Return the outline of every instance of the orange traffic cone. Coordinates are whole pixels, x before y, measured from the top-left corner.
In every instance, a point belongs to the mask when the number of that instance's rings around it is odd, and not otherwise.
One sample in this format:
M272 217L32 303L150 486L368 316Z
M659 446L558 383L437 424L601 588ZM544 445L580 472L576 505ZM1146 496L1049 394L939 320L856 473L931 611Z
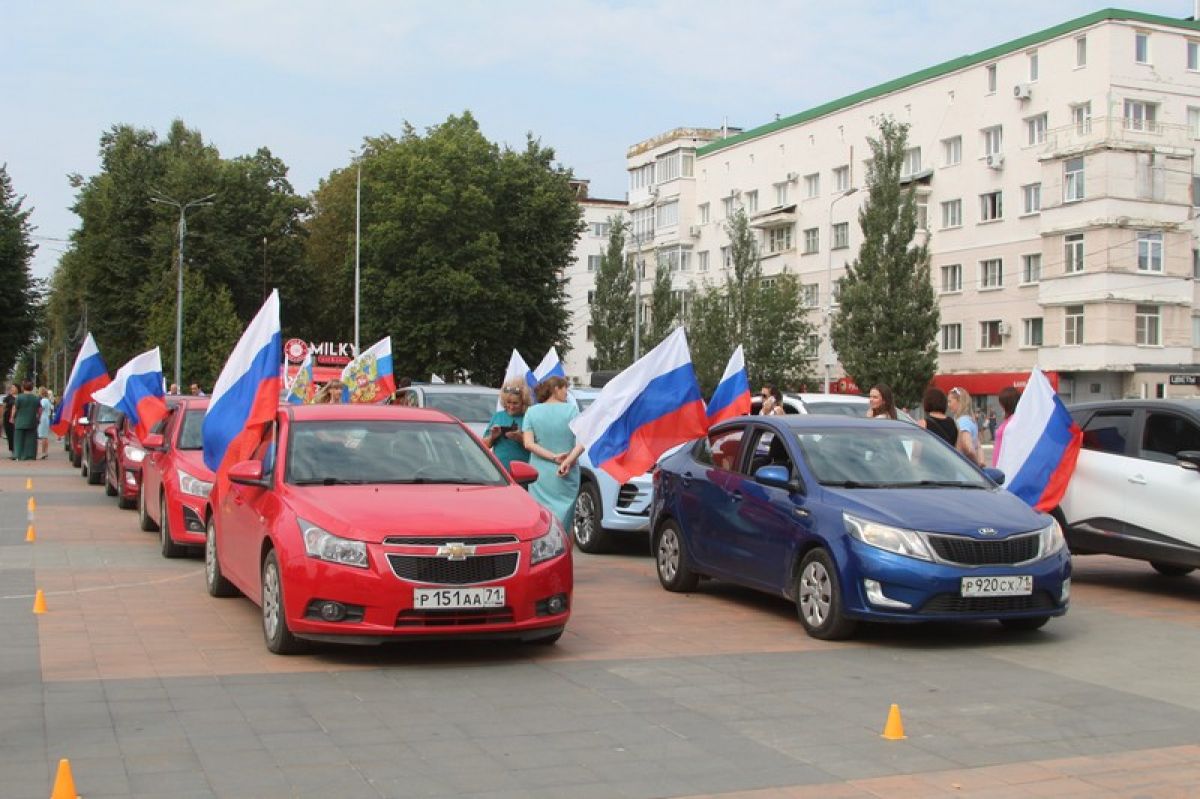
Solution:
M77 795L69 762L66 758L60 759L52 792L50 799L79 799Z
M902 740L906 738L903 727L899 706L893 703L890 708L882 737L888 740Z
M32 490L33 488L33 483L32 478L27 478L25 486L26 490Z
M31 496L28 500L27 507L28 511L32 512L36 511L36 502L35 498Z
M40 588L36 592L32 612L35 614L43 614L47 612L46 604L43 592Z
M34 526L32 523L28 525L27 532L25 538L25 542L32 542L36 541L36 535Z

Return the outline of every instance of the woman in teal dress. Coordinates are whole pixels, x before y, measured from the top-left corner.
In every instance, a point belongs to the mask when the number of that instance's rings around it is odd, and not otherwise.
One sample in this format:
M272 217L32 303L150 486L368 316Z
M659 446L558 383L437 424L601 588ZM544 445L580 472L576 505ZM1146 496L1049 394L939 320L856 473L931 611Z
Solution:
M531 404L530 391L523 378L504 384L501 390L501 399L502 409L496 411L489 421L484 441L507 470L513 461L529 462L530 453L525 449L522 428L525 413Z
M538 404L528 409L524 415L523 426L525 447L530 453L530 463L539 473L538 479L530 485L529 491L536 501L556 515L568 533L572 527L573 515L580 484L579 469L574 464L583 450L576 445L575 436L568 423L579 414L577 405L568 398L568 382L563 378L555 376L542 381L537 387Z

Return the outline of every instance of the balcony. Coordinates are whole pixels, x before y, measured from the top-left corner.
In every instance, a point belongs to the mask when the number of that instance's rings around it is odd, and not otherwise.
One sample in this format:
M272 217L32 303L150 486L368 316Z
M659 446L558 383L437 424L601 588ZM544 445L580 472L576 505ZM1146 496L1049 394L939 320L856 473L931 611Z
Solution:
M1188 125L1161 122L1143 119L1109 116L1090 119L1047 131L1046 139L1039 156L1040 160L1059 158L1100 148L1147 150L1166 147L1193 150L1196 144Z

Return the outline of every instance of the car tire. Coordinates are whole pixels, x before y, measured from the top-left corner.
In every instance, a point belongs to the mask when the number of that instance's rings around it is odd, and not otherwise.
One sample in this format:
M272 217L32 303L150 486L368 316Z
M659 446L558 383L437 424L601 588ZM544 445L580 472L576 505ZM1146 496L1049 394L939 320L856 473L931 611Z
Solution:
M110 497L118 496L118 488L113 485L109 478L107 467L103 475L103 481L105 494ZM120 506L120 501L118 503Z
M611 536L602 528L603 506L598 487L592 481L587 481L581 486L576 505L572 530L576 545L581 551L591 554L599 554L609 551L612 543Z
M822 640L838 640L850 637L857 629L857 621L846 616L843 609L843 602L837 570L831 557L825 549L817 548L809 551L802 560L796 577L795 594L798 616L807 633L812 637Z
M140 529L145 532L154 532L159 529L159 525L154 522L148 515L146 508L144 483L139 489L137 509ZM160 502L160 516L162 512Z
M270 550L264 560L262 568L262 584L261 604L264 638L268 650L275 654L288 655L300 653L306 649L305 643L292 635L287 625L281 575L275 550Z
M85 466L87 471L86 476L88 485L100 485L104 479L104 472L105 466L102 464L98 470L91 462L89 457Z
M1194 571L1194 567L1185 566L1158 561L1150 561L1151 567L1161 575L1169 577L1182 577Z
M1030 617L1021 618L999 619L1000 623L1005 629L1015 631L1035 631L1046 625L1050 619L1049 615L1048 616Z
M687 551L679 525L673 520L668 519L660 525L655 534L653 549L657 574L663 588L672 592L690 592L695 590L699 581L699 576L688 565Z
M205 568L206 588L210 596L221 598L232 597L238 594L236 587L224 577L221 571L217 554L217 549L214 520L210 515L206 529L205 558Z
M125 510L132 510L136 508L137 500L126 497L122 492L118 498L118 508ZM122 481L122 487L124 484L124 475L121 475Z
M71 452L70 458L72 466L75 468L80 468L82 463L82 459L81 455L74 452Z
M188 553L188 547L177 543L171 538L169 523L169 515L164 511L162 514L162 521L160 525L160 550L163 557L169 559L173 559L182 557ZM164 507L166 503L160 499L160 507Z

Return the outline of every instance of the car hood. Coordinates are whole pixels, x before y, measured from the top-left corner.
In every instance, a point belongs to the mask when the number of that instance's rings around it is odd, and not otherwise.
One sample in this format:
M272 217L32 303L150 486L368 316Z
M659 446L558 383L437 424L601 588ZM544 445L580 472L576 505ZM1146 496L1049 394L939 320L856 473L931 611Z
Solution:
M453 534L513 534L524 541L546 534L551 515L518 486L400 485L354 485L350 486L289 486L289 504L297 515L337 535L358 540L379 541L388 535L441 536Z
M176 456L178 460L178 467L189 473L198 479L211 482L215 479L215 475L204 463L202 450L176 450Z
M990 529L985 537L1003 536L1040 529L1047 524L1046 517L1038 513L1008 491L1001 489L988 490L944 488L870 489L824 489L833 504L842 506L845 511L875 521L907 529L964 535L984 539L981 529Z

